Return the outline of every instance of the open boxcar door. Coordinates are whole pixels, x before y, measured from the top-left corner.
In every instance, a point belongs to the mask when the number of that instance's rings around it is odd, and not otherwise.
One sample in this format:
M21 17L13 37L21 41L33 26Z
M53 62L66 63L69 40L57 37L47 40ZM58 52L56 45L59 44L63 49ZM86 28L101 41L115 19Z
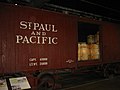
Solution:
M100 39L101 41L100 36L101 30L100 25L94 22L89 22L91 21L87 22L87 21L85 22L82 21L78 22L78 67L81 66L97 65L100 61L101 57L100 57L102 53L101 54L101 49L100 47L101 43Z

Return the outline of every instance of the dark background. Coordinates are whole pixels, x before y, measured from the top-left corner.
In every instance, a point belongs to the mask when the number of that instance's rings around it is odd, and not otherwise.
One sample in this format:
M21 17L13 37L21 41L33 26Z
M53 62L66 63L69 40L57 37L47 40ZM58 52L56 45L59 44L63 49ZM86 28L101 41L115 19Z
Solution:
M78 10L92 13L97 14L103 15L106 16L112 17L117 19L118 17L120 20L120 4L119 0L50 0L49 4L50 3L52 3L57 5L66 7L71 8Z
M49 7L48 6L49 5L56 5L62 7L64 7L70 9L81 11L97 15L99 15L108 19L111 19L115 21L120 22L120 4L119 0L0 0L2 2L14 4L16 3L22 5L26 5L39 8L51 8ZM56 10L56 7L52 7L55 8ZM47 6L46 5L47 3Z

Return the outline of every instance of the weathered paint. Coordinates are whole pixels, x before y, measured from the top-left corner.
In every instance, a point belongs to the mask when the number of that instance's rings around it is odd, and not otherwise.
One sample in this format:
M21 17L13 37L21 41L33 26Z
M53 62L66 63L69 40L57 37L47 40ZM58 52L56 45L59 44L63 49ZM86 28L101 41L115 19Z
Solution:
M115 24L109 24L111 23L107 24L104 24L103 27L102 34L103 32L102 37L104 37L103 40L103 63L109 63L116 62L120 62L120 54L119 56L120 50L120 46L119 48L120 44L120 38L119 40L120 36L120 26Z
M73 16L67 15L62 14L48 11L26 7L10 5L0 4L0 25L1 23L0 30L0 49L1 47L0 54L0 72L3 73L13 72L30 71L40 70L47 69L54 69L73 68L82 66L95 65L106 63L119 62L120 60L120 55L119 57L120 49L120 28L118 25L111 23L101 21L97 21L92 19L82 18L77 18ZM81 62L83 61L79 62L77 60L77 47L78 43L77 36L78 38L77 31L77 27L78 21L80 21L97 24L100 25L100 60L92 60ZM45 29L47 24L51 29L49 30Z
M76 67L77 47L76 48L77 40L76 31L77 29L76 18L72 17L74 16L69 16L57 13L35 9L25 7L10 5L0 4L0 23L2 26L0 27L1 37L0 41L1 43L1 48L2 56L1 54L2 60L2 69L4 69L4 72L0 71L3 73L27 71L32 71L44 69L57 69L68 68L72 68ZM47 23L49 28L49 25L51 30L46 29L45 25L47 25ZM36 34L36 32L38 33L40 34Z

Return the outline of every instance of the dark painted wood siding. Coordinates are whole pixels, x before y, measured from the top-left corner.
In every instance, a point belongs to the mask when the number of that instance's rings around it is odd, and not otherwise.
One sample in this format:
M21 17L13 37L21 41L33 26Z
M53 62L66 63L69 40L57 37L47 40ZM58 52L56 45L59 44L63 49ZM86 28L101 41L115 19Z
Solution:
M2 26L0 26L1 34L1 47L4 57L3 59L4 63L1 63L0 61L0 65L2 64L4 68L4 72L13 72L28 71L32 71L44 69L54 69L71 68L76 67L77 53L77 24L76 20L77 21L75 17L57 13L35 9L30 8L26 7L12 5L8 5L0 4L0 14L1 21ZM51 32L43 31L47 34L45 35L42 36L44 37L57 37L57 44L46 44L20 43L15 43L17 42L16 35L20 35L24 37L24 36L31 37L32 35L32 31L38 31L40 30L35 30L27 28L28 29L21 29L20 26L23 27L25 27L20 25L21 20L22 21L28 22L32 22L31 28L32 26L33 28L33 23L49 24L54 25L55 25L55 29L57 29L57 32ZM40 62L46 62L49 64L45 65L40 65L39 66ZM40 61L40 58L47 58L47 61ZM33 63L37 63L37 65L33 66L28 65L32 62ZM36 61L30 61L31 57L32 59L36 59ZM41 36L43 35L36 35L34 36L38 36L43 37ZM49 43L47 40L46 43ZM35 40L33 39L32 39L33 41Z

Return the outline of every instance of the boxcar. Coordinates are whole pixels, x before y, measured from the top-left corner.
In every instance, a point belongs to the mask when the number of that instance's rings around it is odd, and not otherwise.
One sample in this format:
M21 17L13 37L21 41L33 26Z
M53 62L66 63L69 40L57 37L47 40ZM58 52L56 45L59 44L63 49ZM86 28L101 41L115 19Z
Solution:
M43 84L47 83L48 88L54 88L56 77L55 79L56 74L59 75L58 73L74 71L79 69L82 67L97 67L97 70L103 71L104 76L108 76L112 73L119 73L120 51L120 25L118 24L105 21L96 20L88 18L75 16L73 15L68 15L61 13L51 11L28 7L27 6L11 5L1 3L0 6L0 77L15 77L25 75L28 79L32 88L35 86L39 89L45 86Z

